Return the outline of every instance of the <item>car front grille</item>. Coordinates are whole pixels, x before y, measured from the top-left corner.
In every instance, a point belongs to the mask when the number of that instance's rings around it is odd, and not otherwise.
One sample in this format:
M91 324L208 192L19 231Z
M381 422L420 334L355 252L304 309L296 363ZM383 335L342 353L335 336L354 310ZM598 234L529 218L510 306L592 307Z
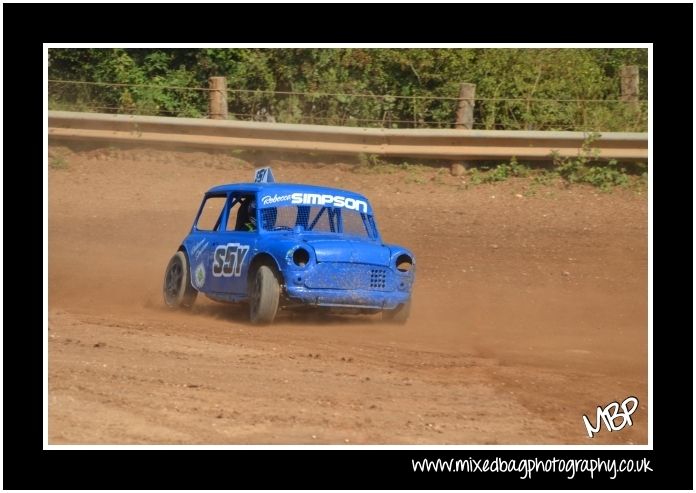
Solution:
M395 282L393 274L388 269L373 265L365 264L337 263L323 262L318 264L304 277L304 285L309 288L330 289L357 289L379 291L391 291L395 289Z
M384 289L386 286L386 282L387 274L386 270L382 269L370 269L370 289Z

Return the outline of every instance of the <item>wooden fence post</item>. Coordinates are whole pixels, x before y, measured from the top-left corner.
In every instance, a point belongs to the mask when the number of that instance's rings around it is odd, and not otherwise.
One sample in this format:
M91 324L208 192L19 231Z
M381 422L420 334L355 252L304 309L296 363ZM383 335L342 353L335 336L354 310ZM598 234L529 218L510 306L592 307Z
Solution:
M475 101L474 102L476 85L468 83L461 83L460 88L458 106L456 116L455 128L462 129L473 129L473 113Z
M621 82L621 100L629 102L631 107L635 110L639 109L639 105L638 101L639 95L639 70L638 66L632 65L627 66L621 66L619 70Z
M226 119L228 114L227 97L227 86L225 77L209 77L209 86L211 90L209 92L209 119Z
M475 101L475 93L476 85L469 83L461 83L460 88L458 104L456 115L455 128L458 129L468 130L473 129L473 124L474 120L473 113ZM450 167L451 174L455 176L462 176L466 170L466 164L462 162L453 162Z

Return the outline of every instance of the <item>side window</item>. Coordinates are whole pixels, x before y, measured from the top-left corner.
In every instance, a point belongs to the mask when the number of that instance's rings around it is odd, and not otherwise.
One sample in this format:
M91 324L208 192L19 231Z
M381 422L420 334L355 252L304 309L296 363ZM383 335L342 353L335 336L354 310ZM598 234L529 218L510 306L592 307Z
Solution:
M256 205L254 195L246 194L242 193L233 197L231 207L228 216L228 221L226 227L227 231L249 232L257 230L256 221Z
M226 197L223 196L219 197L209 197L205 202L202 210L197 222L196 227L198 230L207 231L213 231L217 229L221 220L223 211L226 201Z

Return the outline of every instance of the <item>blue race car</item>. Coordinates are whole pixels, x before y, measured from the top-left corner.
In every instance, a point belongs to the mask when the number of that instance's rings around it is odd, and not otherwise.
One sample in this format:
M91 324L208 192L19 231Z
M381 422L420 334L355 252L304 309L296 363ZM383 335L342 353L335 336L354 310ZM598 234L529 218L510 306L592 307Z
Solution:
M404 247L383 243L376 225L371 205L364 196L344 190L298 184L275 183L270 167L255 171L255 182L217 186L206 192L191 230L166 268L163 290L165 303L171 307L191 307L199 291L215 301L249 303L250 321L255 324L270 324L279 310L306 307L348 308L361 313L382 313L383 319L404 324L410 314L411 294L415 272L414 255Z

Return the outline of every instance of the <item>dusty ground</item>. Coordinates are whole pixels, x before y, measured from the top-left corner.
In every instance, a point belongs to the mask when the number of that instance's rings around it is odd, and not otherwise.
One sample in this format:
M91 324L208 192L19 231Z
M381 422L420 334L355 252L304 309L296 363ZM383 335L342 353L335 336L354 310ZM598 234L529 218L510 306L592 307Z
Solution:
M160 298L164 268L189 228L203 192L215 184L249 180L253 166L231 156L149 150L96 149L78 152L51 146L49 184L49 443L316 444L642 444L647 442L647 198L632 190L607 194L585 187L531 186L530 179L468 187L459 179L433 169L377 174L351 172L348 165L272 162L276 178L355 189L371 198L384 239L413 248L418 266L412 318L405 327L386 326L371 317L295 318L284 315L273 327L250 327L244 311L200 298L192 313L168 311ZM596 408L632 395L641 401L632 427L587 438L581 415L593 416Z

